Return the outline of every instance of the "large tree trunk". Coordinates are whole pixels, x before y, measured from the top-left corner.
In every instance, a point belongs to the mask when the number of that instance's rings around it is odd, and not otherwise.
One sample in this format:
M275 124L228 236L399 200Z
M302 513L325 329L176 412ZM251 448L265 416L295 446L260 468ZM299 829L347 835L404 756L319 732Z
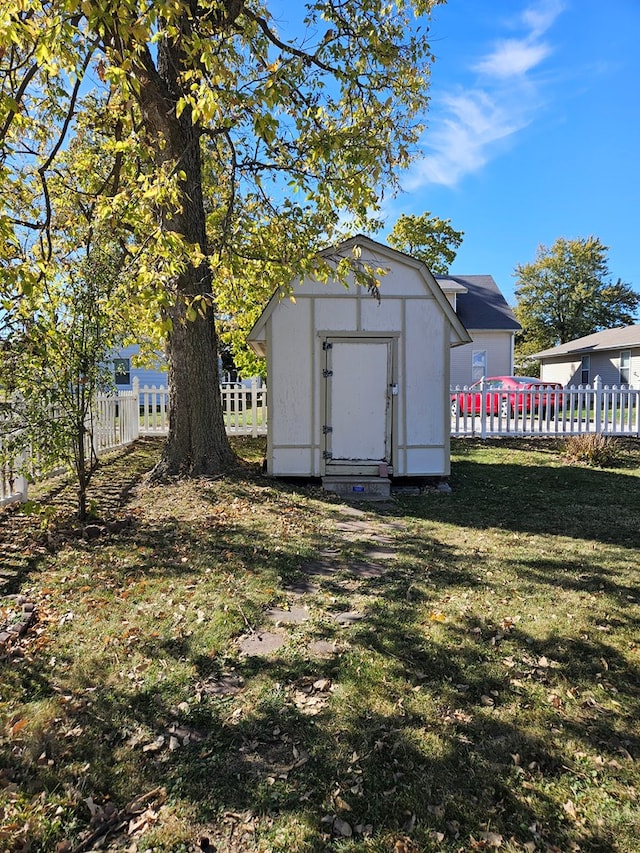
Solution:
M226 436L219 384L218 359L210 265L205 261L198 268L188 265L175 281L175 303L168 312L173 324L167 343L169 370L170 413L169 435L162 459L156 469L156 477L167 474L194 475L219 473L236 460ZM202 189L202 167L200 145L200 129L193 123L190 110L186 108L178 119L175 114L175 106L180 93L177 73L182 61L179 44L161 42L158 48L158 69L148 67L149 75L142 75L139 99L147 130L154 141L158 164L173 163L185 176L181 184L181 209L161 211L161 227L181 235L192 245L198 246L206 259L207 253L206 221ZM198 313L196 320L187 319L186 312L191 303ZM205 297L192 303L198 295Z
M169 383L170 405L169 434L161 462L156 471L157 475L172 474L194 475L219 473L231 464L235 458L227 440L219 386L217 346L212 306L208 305L206 315L190 322L184 316L184 305L177 304L173 312L173 329L168 338ZM203 270L191 269L191 278L202 277ZM184 288L187 282L181 280L180 285Z

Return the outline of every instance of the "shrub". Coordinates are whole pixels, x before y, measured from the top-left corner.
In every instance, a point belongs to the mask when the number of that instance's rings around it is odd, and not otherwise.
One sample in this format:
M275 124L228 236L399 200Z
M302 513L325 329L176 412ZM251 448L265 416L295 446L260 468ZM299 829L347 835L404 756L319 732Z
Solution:
M620 446L614 437L594 433L569 437L566 442L565 451L566 458L571 462L586 464L595 467L612 467L620 460Z

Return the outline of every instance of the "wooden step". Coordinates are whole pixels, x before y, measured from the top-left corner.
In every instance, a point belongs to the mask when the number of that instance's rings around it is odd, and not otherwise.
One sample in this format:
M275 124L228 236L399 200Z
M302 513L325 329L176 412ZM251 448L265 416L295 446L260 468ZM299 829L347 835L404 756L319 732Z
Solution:
M346 499L355 500L385 500L390 497L391 489L391 481L388 477L372 476L357 477L349 476L327 476L322 478L322 486L325 491L334 493Z

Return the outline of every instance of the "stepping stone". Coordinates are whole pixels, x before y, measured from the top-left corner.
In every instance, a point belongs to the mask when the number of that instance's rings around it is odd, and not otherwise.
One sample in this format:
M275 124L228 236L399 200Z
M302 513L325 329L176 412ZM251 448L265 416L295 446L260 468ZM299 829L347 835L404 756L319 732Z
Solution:
M380 533L374 533L368 537L368 541L373 542L371 543L386 545L384 544L392 545L395 541L393 537Z
M348 516L355 516L359 517L365 515L365 511L355 506L344 505L340 507L340 514Z
M319 556L325 559L329 560L332 558L338 557L341 553L341 548L325 548L318 551Z
M330 577L338 571L338 566L331 562L324 560L312 560L305 563L301 567L301 571L306 574L311 576Z
M240 676L224 675L219 678L214 680L202 683L199 687L200 692L213 696L222 696L233 695L239 692L244 686L244 681Z
M348 571L353 574L362 579L378 578L387 573L388 569L384 566L378 563L371 563L362 561L359 561L348 564Z
M334 525L337 531L349 533L361 533L363 532L372 533L372 525L369 521L363 520L362 521L356 520L339 522Z
M406 531L406 526L404 522L398 521L382 521L378 520L377 524L380 529L387 530Z
M386 548L382 547L378 548L374 547L366 550L364 555L367 559L376 560L395 559L397 555L395 550L391 548Z
M325 658L331 658L340 652L336 644L336 643L326 640L318 640L310 643L307 647L307 651L312 657Z
M290 596L301 597L308 594L313 595L319 591L319 586L305 579L303 579L288 585L283 588Z
M336 613L331 615L334 621L335 621L340 625L344 627L352 625L363 619L364 615L355 611L347 611L345 612Z
M309 619L310 615L306 608L293 606L289 609L273 608L267 610L266 615L272 621L277 623L296 624L301 624Z
M248 656L269 656L272 652L276 651L284 645L285 639L281 634L273 632L260 632L247 635L240 639L239 646L241 652Z

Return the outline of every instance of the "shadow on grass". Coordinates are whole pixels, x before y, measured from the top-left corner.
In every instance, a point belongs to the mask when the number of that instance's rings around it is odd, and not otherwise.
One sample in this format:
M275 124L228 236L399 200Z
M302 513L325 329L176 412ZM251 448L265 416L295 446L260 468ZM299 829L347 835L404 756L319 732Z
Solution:
M301 546L295 535L274 544L259 539L249 519L245 524L163 522L157 528L132 526L117 540L138 550L135 565L106 561L95 584L132 591L120 606L124 617L146 602L141 580L163 579L176 587L187 612L210 599L212 608L229 607L222 640L199 632L192 620L178 633L163 623L157 636L141 636L131 648L121 641L85 660L84 687L64 697L65 666L54 668L47 655L0 659L0 681L19 694L59 705L50 729L26 726L0 742L1 778L31 796L64 790L76 805L84 797L121 804L161 784L219 851L250 851L262 846L291 851L387 851L409 834L421 851L464 851L485 832L518 850L531 841L539 850L631 853L639 826L607 820L607 800L613 809L633 787L632 760L640 754L637 726L640 710L637 670L603 633L584 637L548 632L540 638L515 625L498 638L488 615L470 608L452 622L440 623L437 610L451 591L483 589L482 558L432 536L429 525L412 535L396 535L397 560L384 575L355 584L365 619L348 629L340 629L320 611L314 623L290 629L288 643L270 658L242 658L228 639L264 622L264 608L280 595L280 584L299 577L305 559L325 546L356 554L363 545L319 529ZM531 502L545 479L537 473L525 488L520 467L507 464L495 483L486 482L485 467L466 461L455 473L469 484L448 497L405 501L395 510L366 507L371 517L441 521L477 529L500 524L511 531L554 534L559 523L558 509ZM622 605L637 592L604 565L546 558L517 562L516 572L528 586L605 593ZM308 525L326 517L326 507L313 491L239 478L233 494L254 504L272 502L274 517L293 508ZM600 515L620 509L621 474L584 471L579 477ZM579 537L630 547L639 535L626 520L620 537L597 538L606 527L601 517L586 521ZM336 640L343 651L329 660L309 660L299 639L304 633ZM215 696L197 688L231 670L244 682L238 694ZM341 568L321 586L315 607L325 607L340 590L348 568ZM127 659L137 651L158 669L153 679L139 678ZM574 499L561 502L570 527L577 526L585 505ZM78 804L65 813L70 828L88 819ZM333 833L336 815L355 832L349 840ZM597 775L601 805L593 819L590 787ZM281 832L291 821L297 823L297 846ZM216 505L216 494L204 489L202 499ZM46 850L44 840L33 837L33 850ZM305 704L311 685L319 704ZM111 654L121 659L119 672L112 669ZM158 737L165 739L156 749L144 749ZM618 506L606 506L615 488ZM86 547L110 550L110 541ZM219 588L227 582L237 600ZM325 680L333 690L312 687ZM371 826L375 840L363 840Z

